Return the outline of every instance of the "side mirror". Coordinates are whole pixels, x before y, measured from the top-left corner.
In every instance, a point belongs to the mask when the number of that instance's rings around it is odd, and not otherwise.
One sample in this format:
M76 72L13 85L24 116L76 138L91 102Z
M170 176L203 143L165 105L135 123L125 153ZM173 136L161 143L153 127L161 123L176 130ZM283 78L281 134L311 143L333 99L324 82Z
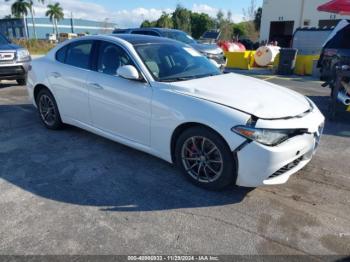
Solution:
M134 66L130 65L127 65L119 67L117 71L117 75L123 78L130 80L140 80L140 75L138 71Z

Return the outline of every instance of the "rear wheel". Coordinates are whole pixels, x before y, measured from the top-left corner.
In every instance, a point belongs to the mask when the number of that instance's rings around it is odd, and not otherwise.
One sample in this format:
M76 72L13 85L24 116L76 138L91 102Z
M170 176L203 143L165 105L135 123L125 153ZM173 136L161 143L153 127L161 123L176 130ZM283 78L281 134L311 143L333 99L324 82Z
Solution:
M37 102L38 110L40 118L42 122L45 126L46 127L50 129L59 129L63 127L63 125L56 102L53 96L50 91L46 89L42 89L37 96L36 100Z
M237 164L229 148L224 140L216 132L204 127L195 127L187 130L182 133L177 141L175 153L176 160L176 164L189 180L195 184L210 190L220 190L235 182Z

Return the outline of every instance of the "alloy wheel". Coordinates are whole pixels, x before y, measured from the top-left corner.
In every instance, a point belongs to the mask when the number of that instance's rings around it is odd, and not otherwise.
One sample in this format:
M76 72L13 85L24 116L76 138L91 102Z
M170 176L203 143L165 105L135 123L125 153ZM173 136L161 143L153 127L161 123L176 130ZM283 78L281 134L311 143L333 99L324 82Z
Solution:
M39 103L39 107L40 115L45 124L49 126L53 126L55 124L57 116L55 107L53 102L51 98L47 95L44 94L40 96Z
M203 183L210 183L218 179L221 175L223 171L223 166L224 166L222 154L216 145L212 141L205 137L199 136L194 136L187 139L184 143L181 150L181 154L182 162L184 166L187 173L196 180Z

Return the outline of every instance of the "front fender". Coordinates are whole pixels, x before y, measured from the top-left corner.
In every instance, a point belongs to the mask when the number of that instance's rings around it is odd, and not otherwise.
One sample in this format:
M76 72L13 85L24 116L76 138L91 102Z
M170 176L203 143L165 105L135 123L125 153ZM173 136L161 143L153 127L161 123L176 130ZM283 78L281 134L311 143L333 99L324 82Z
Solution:
M163 155L167 161L172 162L171 153L171 139L174 132L178 126L188 123L198 123L209 127L221 135L226 141L232 152L246 140L242 137L237 135L231 131L231 128L237 125L246 124L250 117L250 115L219 104L198 98L173 92L169 89L155 89L152 104L151 135L151 145L153 149Z

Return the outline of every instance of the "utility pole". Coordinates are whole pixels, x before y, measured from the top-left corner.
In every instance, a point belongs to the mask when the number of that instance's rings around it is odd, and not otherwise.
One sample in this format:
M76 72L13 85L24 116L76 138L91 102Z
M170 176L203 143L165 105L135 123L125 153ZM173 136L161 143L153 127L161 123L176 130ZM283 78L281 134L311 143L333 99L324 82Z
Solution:
M71 13L71 22L70 20L71 24L71 33L74 33L74 21L72 11Z
M25 33L24 31L25 37L28 41L29 38L29 34L27 22L27 18L26 15L24 15L23 20L24 27Z
M305 11L305 0L301 0L301 9L300 14L299 27L303 27L304 9Z

